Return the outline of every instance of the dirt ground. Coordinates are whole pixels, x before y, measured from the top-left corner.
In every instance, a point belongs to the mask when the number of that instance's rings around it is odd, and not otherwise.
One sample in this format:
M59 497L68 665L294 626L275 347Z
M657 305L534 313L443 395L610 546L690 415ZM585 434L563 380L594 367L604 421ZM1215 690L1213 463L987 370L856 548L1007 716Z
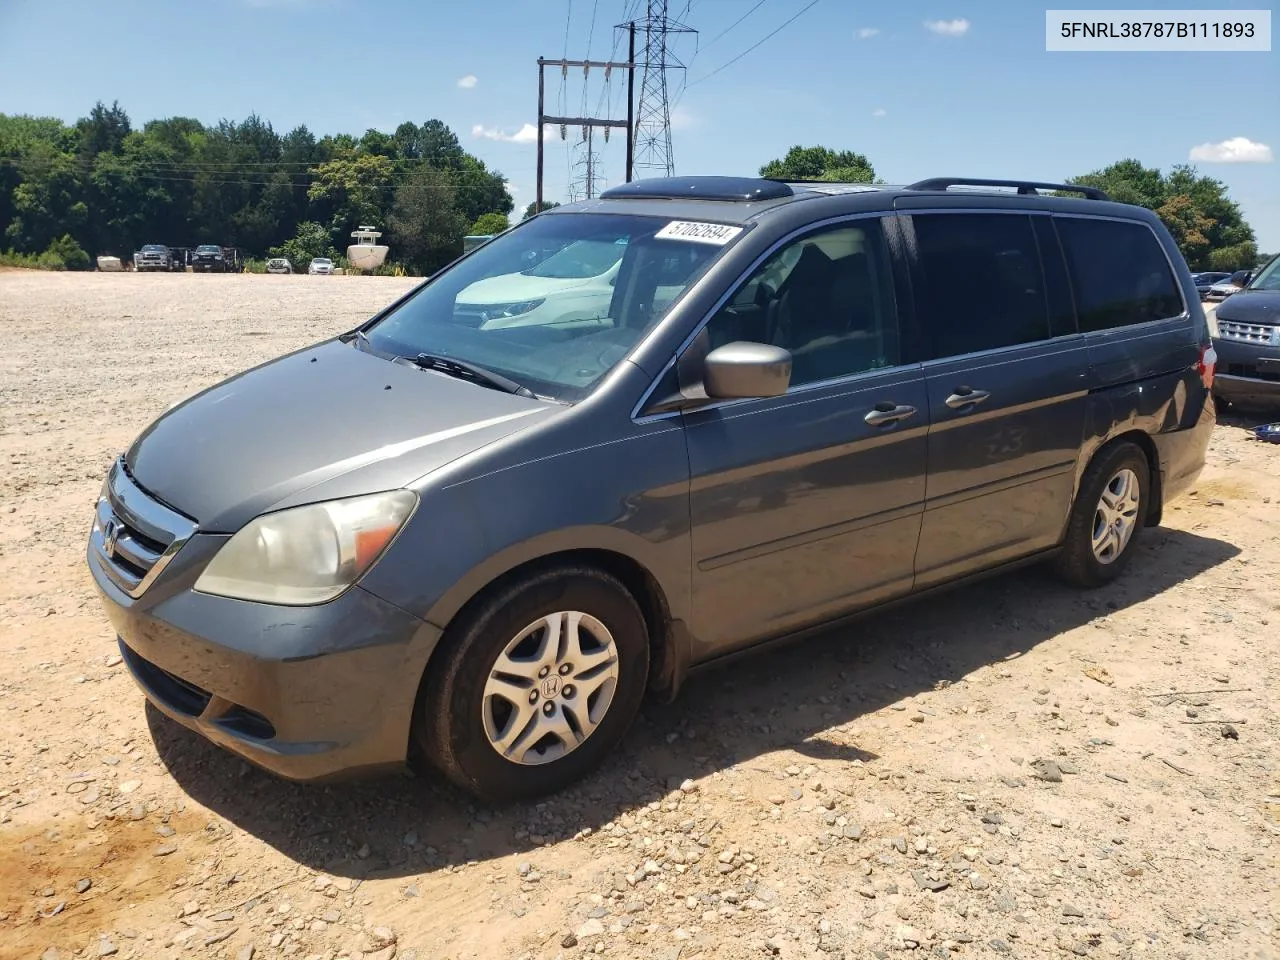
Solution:
M327 787L290 785L259 772L148 710L121 663L83 561L91 507L111 458L171 402L243 368L348 327L414 283L386 278L5 273L0 284L0 957L237 958L615 958L1140 957L1257 960L1280 957L1280 784L1275 690L1280 689L1280 449L1249 440L1240 421L1222 420L1198 491L1172 507L1117 585L1079 594L1030 569L694 678L675 705L648 709L612 762L581 786L541 804L481 810L434 781L402 777Z

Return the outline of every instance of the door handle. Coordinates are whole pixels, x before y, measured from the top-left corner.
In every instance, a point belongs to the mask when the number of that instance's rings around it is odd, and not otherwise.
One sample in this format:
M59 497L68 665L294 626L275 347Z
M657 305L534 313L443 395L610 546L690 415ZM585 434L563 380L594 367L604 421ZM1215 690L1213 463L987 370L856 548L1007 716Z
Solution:
M978 390L965 386L956 387L954 392L946 398L945 403L950 408L959 410L969 408L988 399L990 395L988 391Z
M887 426L909 418L917 412L915 407L904 405L899 405L887 402L876 403L874 408L865 415L864 419L867 424L874 426Z

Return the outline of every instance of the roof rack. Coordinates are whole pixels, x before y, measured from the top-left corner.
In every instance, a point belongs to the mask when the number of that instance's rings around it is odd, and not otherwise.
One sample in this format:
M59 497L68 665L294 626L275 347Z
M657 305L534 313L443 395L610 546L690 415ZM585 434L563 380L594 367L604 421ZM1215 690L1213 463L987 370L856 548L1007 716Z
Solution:
M1021 195L1038 195L1040 190L1048 190L1080 193L1088 199L1106 201L1111 199L1102 189L1087 186L1015 180L957 178L944 178L927 179L908 185L907 190L937 190L944 191L953 186L1004 187L1016 188L1016 192Z
M886 185L835 181L793 181L786 181L788 185L798 192L810 191L830 195L852 193L877 192L889 189Z
M741 202L779 199L794 196L794 189L785 183L760 178L716 176L690 176L686 177L652 178L637 180L611 187L600 194L601 199L682 199Z

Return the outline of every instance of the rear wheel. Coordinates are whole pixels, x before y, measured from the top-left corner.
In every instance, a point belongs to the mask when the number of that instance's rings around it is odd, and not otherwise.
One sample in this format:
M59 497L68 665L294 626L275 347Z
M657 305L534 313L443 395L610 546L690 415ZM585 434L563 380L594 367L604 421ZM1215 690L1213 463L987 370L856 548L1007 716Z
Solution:
M502 802L530 798L562 789L596 767L617 745L639 710L647 680L649 644L645 620L633 596L614 577L590 567L559 567L533 576L501 590L449 632L438 664L428 672L416 718L415 738L429 760L460 787L489 802Z
M1131 443L1123 442L1099 453L1086 470L1072 511L1062 549L1056 563L1056 571L1066 581L1080 587L1097 587L1112 581L1121 574L1131 559L1134 543L1145 526L1149 510L1150 468L1144 452Z

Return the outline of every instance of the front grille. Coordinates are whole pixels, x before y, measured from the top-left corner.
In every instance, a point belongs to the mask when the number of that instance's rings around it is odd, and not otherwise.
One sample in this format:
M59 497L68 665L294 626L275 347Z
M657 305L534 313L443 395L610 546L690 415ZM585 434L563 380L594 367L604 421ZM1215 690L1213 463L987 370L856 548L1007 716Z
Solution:
M98 501L90 542L91 552L103 571L126 593L135 598L141 595L196 530L194 523L150 497L132 478L124 459L120 458L113 467L108 480L107 494Z
M1270 325L1254 324L1219 319L1217 322L1221 338L1235 341L1265 344L1270 345L1280 343L1280 327Z

